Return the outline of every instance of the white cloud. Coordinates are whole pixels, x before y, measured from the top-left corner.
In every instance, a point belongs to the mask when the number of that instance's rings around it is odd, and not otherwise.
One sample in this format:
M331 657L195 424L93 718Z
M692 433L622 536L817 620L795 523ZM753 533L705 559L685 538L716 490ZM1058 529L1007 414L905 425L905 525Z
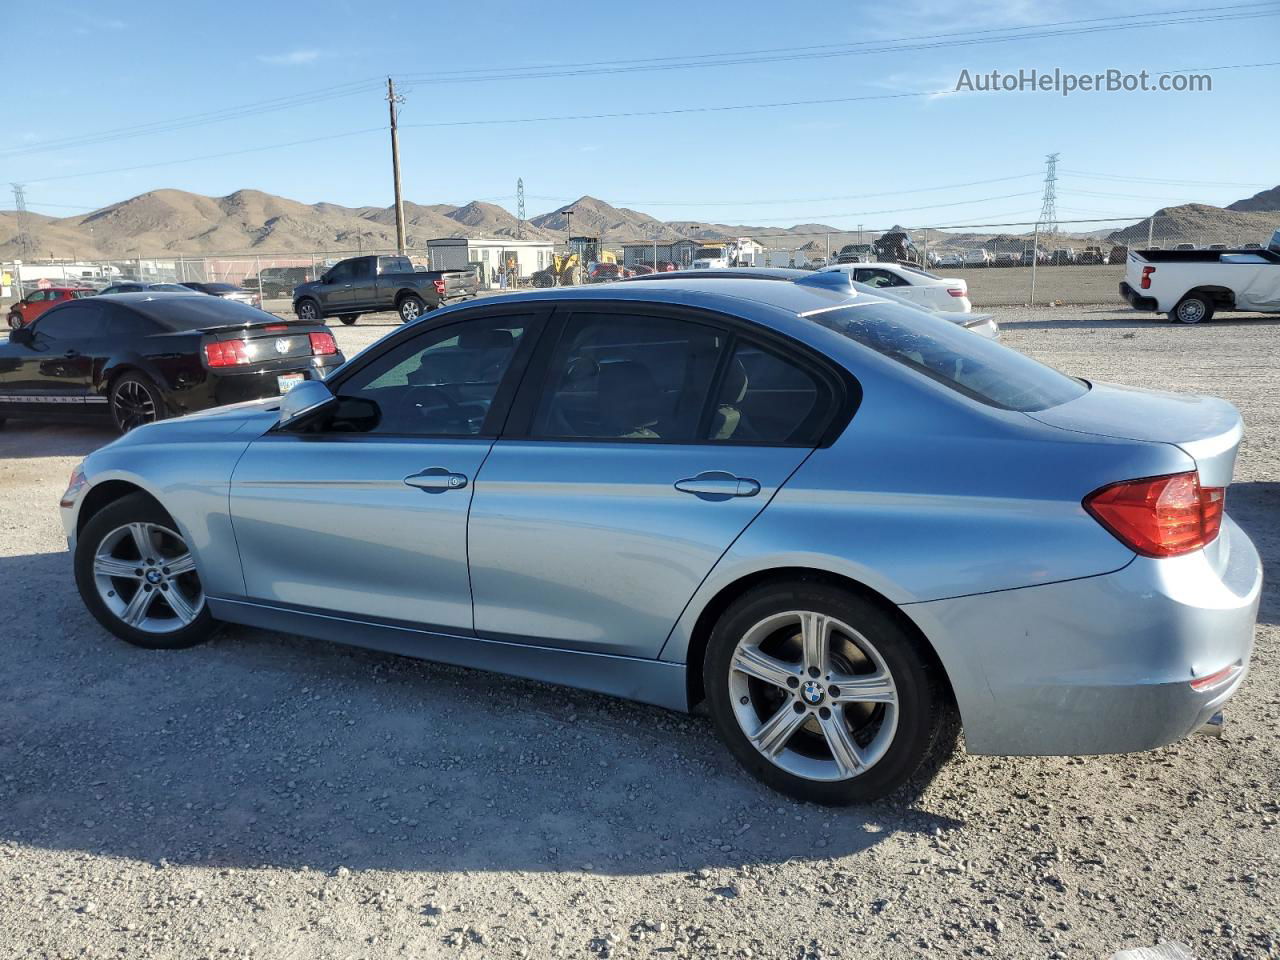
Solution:
M299 49L280 54L260 55L256 58L261 62L267 64L292 66L309 64L321 58L321 51L313 49Z

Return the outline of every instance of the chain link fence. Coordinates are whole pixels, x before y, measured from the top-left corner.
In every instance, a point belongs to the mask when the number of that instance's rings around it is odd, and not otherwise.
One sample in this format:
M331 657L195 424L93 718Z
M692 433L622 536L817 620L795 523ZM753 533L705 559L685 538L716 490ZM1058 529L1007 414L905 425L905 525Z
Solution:
M1215 217L1216 208L1203 208L1204 213L1127 219L1123 218L1059 221L1054 230L1033 222L878 226L839 231L760 231L728 238L681 236L667 227L659 237L612 234L581 240L440 239L406 251L417 267L429 269L473 268L485 289L513 288L546 281L605 281L635 273L725 265L813 268L837 262L900 261L914 263L941 276L964 278L977 307L1025 304L1120 304L1118 288L1130 249L1247 249L1265 246L1273 228L1265 215ZM344 257L395 252L365 248L261 254L189 255L184 253L90 261L53 259L0 263L0 305L50 285L73 284L102 288L121 281L230 283L258 293L267 309L289 311L293 286L319 277L331 265Z

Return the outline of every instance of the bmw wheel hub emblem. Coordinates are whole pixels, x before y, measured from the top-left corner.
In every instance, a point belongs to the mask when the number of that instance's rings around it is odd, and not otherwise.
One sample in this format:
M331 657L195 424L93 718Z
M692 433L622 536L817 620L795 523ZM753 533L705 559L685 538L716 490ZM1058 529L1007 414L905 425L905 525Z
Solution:
M801 692L801 697L807 703L815 706L819 704L823 701L825 695L821 686L816 680L809 680L802 685Z

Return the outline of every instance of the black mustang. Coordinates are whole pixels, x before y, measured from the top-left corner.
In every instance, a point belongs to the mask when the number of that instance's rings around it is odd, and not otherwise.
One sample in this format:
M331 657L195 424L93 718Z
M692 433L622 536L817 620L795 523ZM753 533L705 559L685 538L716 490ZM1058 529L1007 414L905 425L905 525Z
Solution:
M320 322L286 321L242 303L194 293L147 292L75 300L46 311L27 327L12 332L7 342L0 341L0 418L39 417L80 420L110 417L121 433L154 420L219 405L280 394L304 379L322 378L344 361L329 330Z

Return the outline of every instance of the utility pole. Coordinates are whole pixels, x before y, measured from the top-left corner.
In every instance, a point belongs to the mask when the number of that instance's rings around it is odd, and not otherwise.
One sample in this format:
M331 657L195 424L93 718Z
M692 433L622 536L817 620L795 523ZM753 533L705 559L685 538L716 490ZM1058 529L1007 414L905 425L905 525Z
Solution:
M572 235L571 226L571 217L573 213L572 209L565 209L567 239L571 239Z
M523 227L526 216L525 197L523 179L518 177L517 184L517 214L518 218L517 235L517 239L523 239Z
M387 79L387 98L389 105L391 146L394 189L394 197L397 249L397 253L402 256L406 254L406 237L402 196L397 123L398 104L403 102L404 98L396 95L393 80L389 75Z

